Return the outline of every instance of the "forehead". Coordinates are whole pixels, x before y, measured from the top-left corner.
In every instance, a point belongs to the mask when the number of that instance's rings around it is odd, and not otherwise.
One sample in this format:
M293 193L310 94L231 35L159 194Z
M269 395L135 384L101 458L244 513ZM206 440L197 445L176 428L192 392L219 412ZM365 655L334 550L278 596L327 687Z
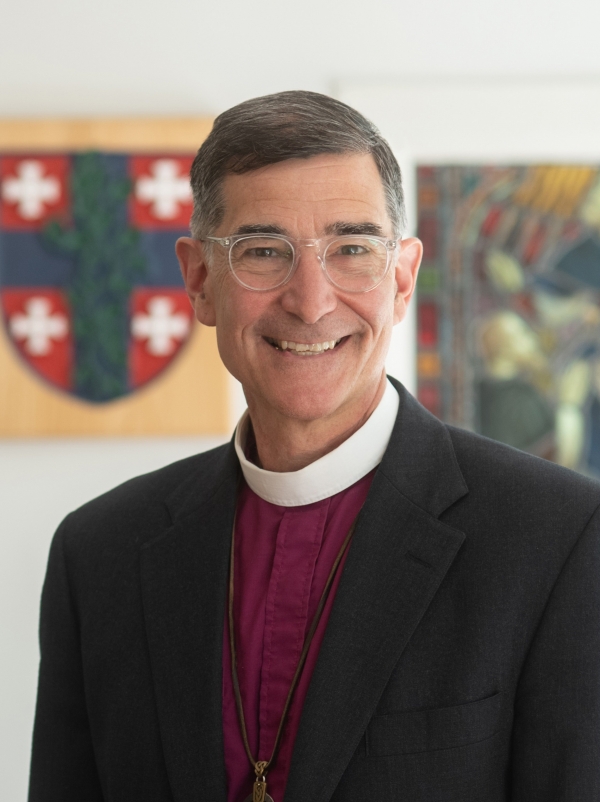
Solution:
M263 223L278 226L292 235L304 237L320 236L327 227L337 222L374 223L391 235L391 228L382 181L373 157L369 154L324 154L306 159L292 159L239 175L227 174L223 184L224 216L219 228L220 235L233 234L238 227Z

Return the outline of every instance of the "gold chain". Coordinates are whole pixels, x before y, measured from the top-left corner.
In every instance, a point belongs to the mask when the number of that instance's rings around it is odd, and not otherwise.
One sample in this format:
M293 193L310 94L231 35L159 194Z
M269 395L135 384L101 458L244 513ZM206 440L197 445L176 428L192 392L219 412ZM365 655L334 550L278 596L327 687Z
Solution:
M271 756L268 761L256 761L253 756L249 744L237 669L237 657L234 628L233 604L234 600L234 569L235 533L237 514L236 508L231 541L229 589L228 607L232 676L237 712L245 750L256 776L253 795L253 802L262 802L266 797L266 773L275 760L279 747L284 726L293 696L306 661L309 649L321 618L330 589L338 568L349 546L356 525L358 514L354 520L334 561L323 591L314 617L305 639L299 660L284 706Z

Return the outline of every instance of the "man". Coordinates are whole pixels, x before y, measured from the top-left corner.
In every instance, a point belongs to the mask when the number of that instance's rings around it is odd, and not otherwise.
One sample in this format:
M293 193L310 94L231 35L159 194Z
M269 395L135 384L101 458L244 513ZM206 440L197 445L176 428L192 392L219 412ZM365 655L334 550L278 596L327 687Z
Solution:
M403 208L398 164L376 129L357 112L331 98L306 92L289 92L245 102L218 117L191 170L195 205L191 237L178 241L177 250L189 297L201 323L216 326L221 359L243 385L248 405L232 443L127 483L66 517L53 542L42 602L40 680L33 748L30 802L242 802L245 798L278 802L381 800L387 802L589 802L600 799L599 485L553 465L440 423L383 372L392 327L403 318L414 289L422 249L418 239L401 239Z

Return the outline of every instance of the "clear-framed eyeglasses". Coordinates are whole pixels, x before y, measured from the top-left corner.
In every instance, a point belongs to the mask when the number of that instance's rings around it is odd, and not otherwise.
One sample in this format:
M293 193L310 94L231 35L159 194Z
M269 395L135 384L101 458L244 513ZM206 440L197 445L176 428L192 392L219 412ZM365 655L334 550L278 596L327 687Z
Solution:
M228 250L229 265L236 280L245 288L256 291L267 291L280 287L290 280L299 262L300 247L314 247L324 275L331 284L343 291L353 293L364 293L375 289L383 280L387 274L399 241L371 235L344 235L314 239L291 239L282 235L257 233L250 235L236 235L228 237L206 237L202 240L215 242Z

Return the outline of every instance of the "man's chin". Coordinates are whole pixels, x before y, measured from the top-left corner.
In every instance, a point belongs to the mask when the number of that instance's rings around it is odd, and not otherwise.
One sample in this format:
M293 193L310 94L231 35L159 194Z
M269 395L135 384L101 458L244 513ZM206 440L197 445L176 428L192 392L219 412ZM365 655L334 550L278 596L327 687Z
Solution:
M266 399L268 408L291 420L309 422L331 418L346 404L348 394L338 385L334 387L320 388L315 386L301 387L296 385L284 388L272 398Z

